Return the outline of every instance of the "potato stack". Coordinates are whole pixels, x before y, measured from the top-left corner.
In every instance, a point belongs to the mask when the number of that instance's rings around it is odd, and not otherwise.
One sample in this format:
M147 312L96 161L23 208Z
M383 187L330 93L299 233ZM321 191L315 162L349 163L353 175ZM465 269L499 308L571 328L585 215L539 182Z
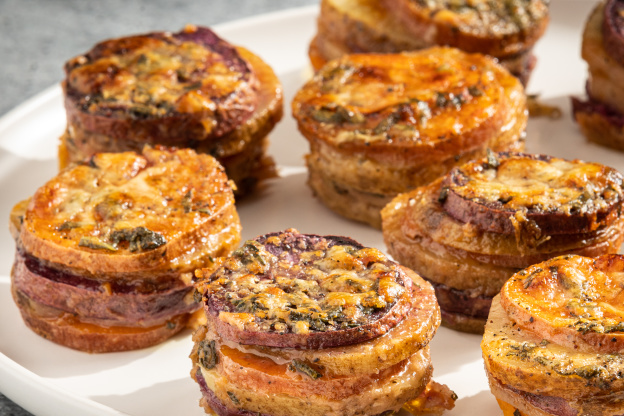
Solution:
M199 267L214 268L213 258L228 255L239 244L241 227L234 203L233 191L221 165L210 155L196 154L193 150L144 147L143 152L97 153L84 163L72 165L40 187L31 198L16 205L11 214L11 230L17 244L11 284L14 299L27 326L40 335L61 345L88 352L124 351L147 347L166 340L193 323L193 315L200 307L191 282L194 270Z
M548 23L548 0L491 1L483 0L432 0L428 1L404 0L322 0L316 35L309 46L309 55L314 68L319 69L328 61L349 53L392 53L417 50L434 46L449 46L458 48L467 52L487 54L495 58L526 86L536 62L532 49L544 32Z
M506 416L561 415L611 416L624 414L624 382L622 376L624 369L624 312L621 289L624 285L624 256L612 254L592 258L570 255L555 258L532 266L513 275L494 300L481 346L491 389Z
M364 247L349 238L304 234L290 230L261 236L246 242L214 273L197 271L198 289L203 296L207 321L194 335L192 376L202 391L201 406L222 416L258 414L276 416L326 416L379 415L397 411L407 402L421 396L414 408L425 409L431 401L427 397L437 397L438 410L452 407L455 397L445 386L431 382L432 369L428 345L439 324L439 312L432 287L413 272L390 260L378 250Z
M398 196L382 212L384 237L390 254L398 261L416 271L434 285L442 313L442 324L461 331L482 333L492 300L507 280L520 269L562 254L575 254L593 256L617 252L624 238L621 208L624 197L622 174L601 164L538 155L491 152L488 157L462 165L431 184Z
M282 92L280 82L270 67L258 57L246 49L229 44L207 28L189 25L178 33L156 32L103 41L84 54L70 59L65 66L66 77L62 84L68 123L59 148L60 166L64 167L72 162L81 161L97 152L141 151L144 145L161 145L191 148L198 152L212 155L225 167L228 177L236 183L238 196L252 189L258 180L275 175L273 160L264 154L268 143L267 136L282 116Z
M429 183L462 163L484 156L488 147L497 151L516 151L524 149L524 134L527 120L526 99L521 83L491 58L478 54L468 54L454 48L435 47L417 52L384 55L374 54L358 54L346 56L328 63L307 83L302 87L293 99L292 110L300 131L310 143L310 152L306 158L309 174L308 183L317 197L327 206L342 216L369 224L377 228L381 226L380 211L395 195Z
M624 150L624 36L624 21L622 17L624 12L624 3L620 1L611 0L599 2L589 17L583 33L582 48L582 57L588 63L589 75L586 87L588 96L586 100L572 98L574 117L583 133L589 141L620 150Z

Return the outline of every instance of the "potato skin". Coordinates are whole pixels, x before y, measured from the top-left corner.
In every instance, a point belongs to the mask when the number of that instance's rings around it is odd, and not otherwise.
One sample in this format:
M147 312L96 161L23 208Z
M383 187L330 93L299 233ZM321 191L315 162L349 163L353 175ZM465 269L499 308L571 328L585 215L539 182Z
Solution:
M360 343L384 334L406 318L412 308L411 297L425 295L426 289L414 288L409 271L388 258L376 249L367 248L346 237L300 234L295 228L262 236L246 242L218 269L201 284L207 316L222 338L241 344L288 348L321 349Z
M599 2L589 16L584 28L581 51L582 57L588 64L587 98L583 100L572 96L572 103L573 115L582 133L590 141L611 148L624 151L624 106L621 99L624 95L622 84L624 77L624 65L622 61L620 51L622 47L621 38L614 33L615 26L621 23L619 18L611 15L616 2Z
M624 267L624 257L618 254L610 254L592 258L570 255L555 257L545 262L534 265L514 275L501 289L501 302L506 312L513 320L550 341L577 351L597 352L607 354L619 354L624 352L624 313L618 293L622 284L621 277Z
M254 110L257 99L253 91L254 75L246 61L237 53L236 49L207 28L188 26L179 33L157 32L104 41L96 45L86 54L73 58L65 64L66 77L63 85L69 124L83 126L86 130L103 132L117 138L142 142L146 144L178 145L189 140L204 140L223 136L250 117ZM222 78L215 77L221 73L226 76ZM202 61L211 55L211 61ZM177 75L172 79L171 72ZM224 74L222 68L228 68Z
M202 391L201 406L222 416L238 416L256 414L281 416L304 415L352 416L361 415L379 415L397 411L407 402L417 399L414 409L430 404L436 408L452 408L456 397L448 388L431 382L432 369L428 345L440 323L440 312L432 286L412 271L396 264L376 249L364 247L348 237L305 234L290 229L260 236L247 242L222 263L215 273L196 271L196 285L204 300L207 320L193 335L194 346L190 357L193 363L191 375ZM363 320L348 313L354 301L361 303L373 301L376 293L391 295L384 298L391 303L390 313L407 296L408 309L404 317L396 323L372 322L388 328L382 333L354 342L348 331L353 327L361 333L369 332L369 320L385 321L388 308ZM340 311L348 321L344 331L343 317L326 314L332 298L340 300ZM322 336L319 343L309 336L313 330ZM315 317L328 325L321 329ZM251 334L243 340L240 333L245 331ZM235 335L225 325L236 327ZM269 338L280 341L266 343Z

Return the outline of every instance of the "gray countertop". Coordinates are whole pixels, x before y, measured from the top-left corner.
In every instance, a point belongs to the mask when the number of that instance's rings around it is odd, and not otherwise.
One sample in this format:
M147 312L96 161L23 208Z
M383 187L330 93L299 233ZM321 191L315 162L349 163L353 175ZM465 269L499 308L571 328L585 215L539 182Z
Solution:
M318 3L318 0L210 0L204 1L182 0L111 0L107 1L75 0L0 0L0 78L2 82L0 97L0 117L17 105L61 80L63 76L62 66L66 60L91 48L97 42L108 38L157 30L177 31L188 23L212 26L225 22L268 12ZM0 393L0 416L22 416L30 414ZM10 334L0 334L1 338Z

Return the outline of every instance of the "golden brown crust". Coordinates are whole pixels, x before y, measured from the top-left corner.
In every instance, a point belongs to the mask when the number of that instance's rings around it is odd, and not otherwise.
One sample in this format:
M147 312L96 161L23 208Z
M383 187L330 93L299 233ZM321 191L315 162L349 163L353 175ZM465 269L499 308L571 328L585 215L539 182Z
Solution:
M341 215L380 227L379 208L397 194L428 183L458 165L485 154L485 149L510 150L523 150L523 139L527 116L523 91L518 81L488 58L445 48L435 48L417 53L390 55L352 55L330 63L299 91L293 101L293 112L300 130L310 143L310 153L306 159L310 173L309 184L320 199ZM485 71L493 77L488 82L483 78Z
M89 131L101 132L118 139L138 141L147 144L178 145L190 140L207 140L227 134L252 115L255 109L257 98L254 91L255 75L236 49L207 28L188 25L179 33L158 32L102 41L85 54L71 59L65 65L66 76L63 85L69 124L82 126Z
M435 39L429 39L423 36L414 36L409 27L404 22L410 19L404 16L398 16L394 6L389 6L375 0L323 0L317 23L317 32L309 47L308 54L314 69L318 70L329 61L350 53L395 53L405 51L413 51L429 47L436 46ZM517 53L503 56L496 56L500 64L508 70L526 86L536 60L532 53L532 44L526 44L524 49ZM476 49L469 50L491 55L492 51ZM447 43L437 43L442 46Z
M385 0L384 3L388 10L396 16L415 37L424 39L431 44L448 45L470 52L478 52L497 57L514 55L530 49L543 34L548 24L548 1L540 0L526 0L510 2L462 1L437 0L424 2L419 0Z
M299 91L293 101L292 110L301 131L306 138L319 139L343 151L356 152L375 161L405 165L419 163L428 158L445 159L478 147L499 134L502 127L511 121L511 114L521 119L513 124L516 141L524 130L526 118L525 98L520 83L491 59L477 54L469 55L452 48L432 48L424 51L390 55L361 54L348 56L329 64Z
M493 264L504 267L522 268L554 256L569 253L584 255L596 255L617 251L623 237L622 232L623 221L621 217L612 224L592 233L560 236L556 234L545 240L543 235L537 242L529 238L519 239L514 236L483 231L474 225L460 222L446 213L439 200L443 177L430 184L412 191L407 201L407 208L403 214L402 232L411 239L426 237L432 241L436 249L442 248L458 257L469 257L479 262Z
M61 139L59 150L59 162L61 169L73 162L80 162L98 152L114 152L135 151L140 152L145 144L166 144L174 141L179 146L192 148L201 153L207 153L215 157L222 163L231 179L238 185L237 195L242 195L251 190L257 181L275 176L274 163L265 153L268 134L282 117L283 111L283 96L281 84L273 70L259 57L242 47L234 47L235 52L248 67L253 76L252 91L254 105L248 117L232 117L235 125L227 131L202 139L204 135L185 128L190 127L188 123L169 129L166 119L155 115L152 121L159 134L145 136L130 115L113 117L108 117L112 123L123 124L123 128L114 128L103 122L96 122L95 116L72 104L71 100L67 103L68 127ZM203 131L205 125L200 122L198 128ZM107 118L99 114L98 119Z
M484 299L494 296L510 276L519 269L558 255L571 254L594 256L617 252L623 239L624 220L619 215L610 225L602 225L592 232L560 235L531 235L520 233L510 235L490 232L477 225L462 222L450 216L443 205L448 194L442 186L448 178L442 177L432 183L395 197L381 212L384 238L390 254L398 261L412 268L433 283L461 293L465 308L457 310L458 302L442 299L443 324L455 328L464 328L473 332L483 318L473 313L479 297Z
M624 270L624 257L616 254L599 256L594 259L585 257L568 255L554 258L532 266L512 276L501 289L501 303L510 318L551 342L579 351L590 351L615 354L624 351L624 311L620 306L619 292L622 285L621 277Z
M364 247L347 237L301 234L291 229L261 236L246 243L223 263L216 273L201 271L196 273L198 291L205 294L207 322L193 334L191 377L197 382L202 392L201 406L223 416L239 416L255 414L278 416L306 415L351 416L366 414L381 415L398 411L407 401L416 400L413 406L438 411L442 408L452 408L456 396L446 387L430 383L432 371L428 345L440 322L439 310L432 286L414 273L397 265L376 249ZM379 301L400 303L409 288L409 306L405 317L382 334L354 341L348 332L341 329L344 322L356 323L366 331L371 319L385 315L374 312L382 305ZM323 343L311 345L291 345L289 335L299 335L303 340L314 331L321 331L326 338ZM221 320L244 331L255 330L254 336L244 341L224 330ZM267 346L268 335L285 339ZM334 337L344 338L336 343ZM334 310L335 300L340 307Z
M623 364L620 354L605 354L598 352L583 352L547 341L509 318L497 297L494 300L482 343L483 356L492 392L498 399L515 408L527 415L620 415L623 411L621 400L623 384L620 376Z
M219 164L211 156L195 154L192 150L161 150L145 148L143 155L131 153L99 154L92 159L91 165L80 165L62 172L35 193L25 214L20 234L21 243L25 251L42 260L69 265L74 269L104 278L108 274L149 271L154 272L172 269L188 271L207 263L200 255L222 251L220 245L231 247L237 242L240 228L231 188ZM121 243L114 247L114 236L124 230L136 230L142 227L148 230L153 238L160 238L155 247L142 250ZM200 242L216 232L224 237L213 245L209 238L205 244ZM195 252L198 246L202 247L201 252Z
M246 242L213 273L204 275L198 270L195 277L204 279L197 287L204 297L208 319L222 338L239 344L286 348L323 349L360 343L383 335L405 319L413 308L411 299L432 296L431 288L426 285L412 285L412 278L421 280L406 269L389 259L378 250L364 247L352 240L345 237L300 234L297 230L290 229L261 236ZM422 316L422 324L431 327L435 321L434 309Z
M11 214L11 228L17 244L16 263L12 272L12 291L26 324L39 334L59 344L89 352L120 351L146 347L163 341L183 329L200 305L192 297L191 273L198 267L214 267L216 257L228 255L240 240L240 226L230 183L216 160L209 155L198 155L191 149L146 148L142 153L97 153L86 163L68 168L37 190L33 197L16 205Z
M249 345L242 345L224 340L220 336L210 320L204 327L194 335L194 341L198 343L204 340L215 340L218 345L222 345L255 355L273 357L276 362L287 362L300 361L323 368L326 373L341 376L355 377L375 373L380 369L395 365L428 345L435 333L440 323L440 312L431 284L412 274L415 284L422 286L425 292L412 299L412 309L407 317L384 335L361 343L341 347L325 348L317 350L306 349L277 348ZM383 357L383 363L379 362L379 357Z
M618 218L622 203L623 195L622 175L614 169L601 164L574 160L568 160L541 155L489 152L487 159L477 160L456 168L447 175L441 187L445 193L443 207L450 215L464 223L469 222L486 231L507 234L516 234L519 220L530 223L535 231L547 235L588 233L610 224Z

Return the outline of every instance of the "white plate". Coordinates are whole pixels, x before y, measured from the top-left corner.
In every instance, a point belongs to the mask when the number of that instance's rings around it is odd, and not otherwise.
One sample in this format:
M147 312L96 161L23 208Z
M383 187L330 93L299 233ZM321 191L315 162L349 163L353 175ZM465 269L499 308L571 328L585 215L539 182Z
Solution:
M189 376L191 340L188 331L159 346L135 352L89 355L58 346L34 334L24 326L10 296L9 275L15 246L5 226L0 228L0 383L0 391L33 413L40 415L104 415L119 414L142 415L202 415L203 411L198 407L199 390ZM262 56L279 74L285 89L286 116L272 135L271 151L282 168L283 177L270 182L268 189L255 199L243 202L239 209L245 238L294 226L303 232L351 236L364 244L385 249L380 232L338 217L317 202L305 184L306 175L302 160L308 146L297 131L289 109L290 100L309 73L306 54L307 46L315 30L316 6L262 16L217 27L216 31L232 43L243 45ZM552 0L552 19L548 31L537 46L538 64L530 84L529 92L538 92L547 103L560 106L564 114L561 120L530 119L527 141L528 151L601 162L624 171L624 154L586 143L571 120L568 95L583 95L587 67L579 58L581 29L594 2L579 0ZM55 86L28 101L0 119L0 224L8 222L8 214L13 204L29 196L57 172L56 145L65 123L60 87ZM488 389L479 347L480 337L456 332L441 328L432 343L435 378L453 388L460 398L450 415L499 415L500 411Z

